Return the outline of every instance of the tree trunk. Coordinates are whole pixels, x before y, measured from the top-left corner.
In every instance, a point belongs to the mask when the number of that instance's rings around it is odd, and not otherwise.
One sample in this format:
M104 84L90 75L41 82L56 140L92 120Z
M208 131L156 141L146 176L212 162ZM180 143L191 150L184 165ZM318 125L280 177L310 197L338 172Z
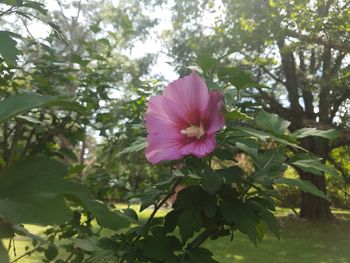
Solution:
M302 192L301 195L301 206L300 217L310 220L317 220L324 221L332 219L332 214L330 208L330 203L325 199L318 197L314 195ZM329 144L328 140L320 138L306 138L302 140L302 147L303 147L318 157L321 157L324 161L327 159L329 152ZM310 181L312 183L320 190L326 194L326 180L324 175L316 175L311 173L298 170L299 175L301 179Z
M317 220L326 221L332 219L332 215L329 202L326 199L320 198L311 194L306 193L302 192L301 195L301 206L300 217L310 220ZM307 180L311 182L319 189L324 192L326 192L326 183L324 175L316 175L309 173L299 171L300 179Z

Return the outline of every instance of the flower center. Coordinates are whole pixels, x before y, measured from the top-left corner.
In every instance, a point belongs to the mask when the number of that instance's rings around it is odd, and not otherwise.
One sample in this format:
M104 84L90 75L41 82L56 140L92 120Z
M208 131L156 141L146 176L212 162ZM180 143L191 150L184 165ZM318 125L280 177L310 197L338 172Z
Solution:
M187 136L188 137L197 137L195 138L199 139L204 135L206 131L205 131L203 126L201 123L200 126L191 125L185 129L180 131L180 133Z

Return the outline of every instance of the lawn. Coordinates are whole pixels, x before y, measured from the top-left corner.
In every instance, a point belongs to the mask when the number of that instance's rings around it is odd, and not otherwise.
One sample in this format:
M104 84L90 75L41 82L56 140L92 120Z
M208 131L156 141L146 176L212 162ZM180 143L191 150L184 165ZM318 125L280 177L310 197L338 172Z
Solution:
M336 220L330 223L315 223L307 222L288 216L289 211L285 209L279 209L278 214L281 227L281 239L279 242L271 233L267 233L262 242L256 247L249 241L247 237L239 233L235 235L233 242L230 242L229 238L224 238L214 241L205 242L205 246L213 251L216 260L222 263L321 263L350 263L350 211L335 210ZM24 253L24 249L28 242L27 240L16 238L16 252L18 256ZM18 261L20 263L36 263L41 261L37 254ZM30 226L30 231L40 233L42 228ZM146 211L141 217L147 215Z

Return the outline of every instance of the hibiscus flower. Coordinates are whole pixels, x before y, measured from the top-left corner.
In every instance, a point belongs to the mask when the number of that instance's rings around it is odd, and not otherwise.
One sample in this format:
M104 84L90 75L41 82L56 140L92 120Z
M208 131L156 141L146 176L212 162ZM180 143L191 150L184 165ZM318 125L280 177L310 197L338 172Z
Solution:
M192 73L169 84L165 89L162 95L150 97L145 118L146 127L148 132L147 140L148 144L146 151L146 157L148 161L154 164L164 160L175 160L180 159L187 155L193 155L197 157L203 157L212 152L216 146L215 133L221 129L224 125L224 118L221 111L223 93L214 91L209 92L205 83L193 70Z

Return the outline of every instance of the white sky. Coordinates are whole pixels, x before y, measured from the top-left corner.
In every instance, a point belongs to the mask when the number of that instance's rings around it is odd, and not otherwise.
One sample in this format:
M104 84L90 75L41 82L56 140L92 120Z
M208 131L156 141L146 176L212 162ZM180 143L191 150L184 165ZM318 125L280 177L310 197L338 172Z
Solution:
M153 37L149 37L145 42L138 41L135 46L126 54L132 58L139 58L143 57L146 53L157 55L157 59L155 63L151 69L151 74L158 74L163 76L168 81L174 80L179 77L175 72L173 67L168 63L172 60L166 55L166 51L164 47L161 42L161 39L156 35L160 35L164 30L170 30L172 29L170 4L170 0L163 10L160 6L156 8L154 13L151 14L153 18L159 19L159 24L151 30L156 34L149 34ZM27 26L31 34L36 38L45 38L51 31L50 27L36 20L32 20L34 21ZM47 1L46 8L50 11L55 10L59 10L59 7L56 1L51 0ZM76 10L73 8L69 9L65 9L65 16L70 17L76 17ZM9 19L14 21L14 17L9 17ZM22 34L26 36L26 31Z
M175 2L171 0L161 7L156 7L154 11L150 15L151 17L159 20L159 23L152 30L150 36L145 42L138 41L129 52L125 53L132 58L140 58L148 53L157 55L157 59L151 69L151 75L156 74L164 76L165 80L172 81L178 78L178 74L175 72L174 67L168 63L173 61L167 56L165 47L161 40L160 36L163 31L172 29L171 15L172 16L171 8ZM28 27L31 34L36 38L45 38L49 33L51 29L46 25L37 20L33 20ZM217 13L213 12L206 12L205 16L205 20L203 20L203 26L208 27L214 24ZM56 0L46 0L46 7L49 11L56 10L60 10ZM64 9L65 16L70 17L76 17L76 8ZM214 5L220 6L222 2L217 0ZM114 0L113 3L118 4L120 0ZM14 17L9 17L9 20L14 20ZM89 0L82 0L83 3ZM80 17L81 22L84 18ZM26 31L22 34L25 35Z

